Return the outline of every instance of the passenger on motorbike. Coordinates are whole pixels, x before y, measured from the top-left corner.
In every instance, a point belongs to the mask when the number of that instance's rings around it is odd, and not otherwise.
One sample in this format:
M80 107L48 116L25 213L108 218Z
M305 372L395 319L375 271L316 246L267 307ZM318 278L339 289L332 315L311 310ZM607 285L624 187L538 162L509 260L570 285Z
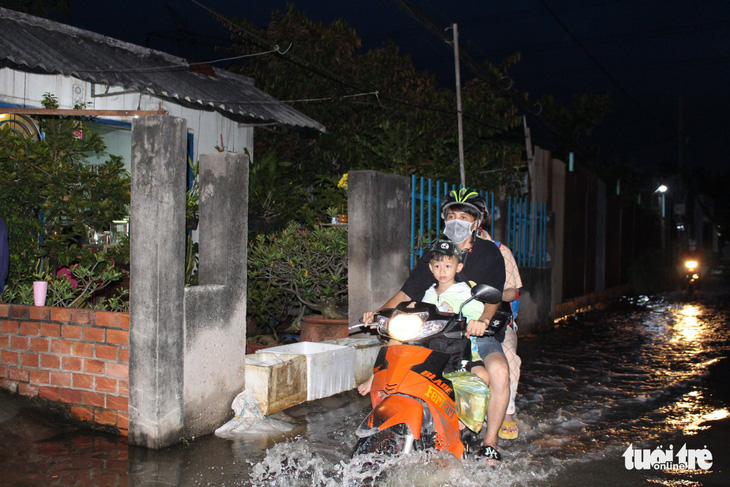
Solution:
M459 246L464 255L462 272L456 273L460 281L487 284L497 289L503 289L505 282L505 263L500 251L494 243L487 240L479 231L481 220L486 209L486 202L476 193L463 190L451 191L442 204L441 213L445 223L444 234ZM493 461L501 461L501 456L497 450L499 430L504 419L510 395L509 378L509 367L500 342L492 336L485 336L488 325L500 306L499 304L485 304L483 313L479 319L470 321L467 326L467 336L475 336L480 357L483 359L489 379L487 383L490 387L491 395L487 415L487 425L482 448L477 453ZM427 259L421 259L400 290L380 308L392 308L402 302L420 298L435 281L429 267ZM375 311L364 313L363 322L368 323L372 322Z

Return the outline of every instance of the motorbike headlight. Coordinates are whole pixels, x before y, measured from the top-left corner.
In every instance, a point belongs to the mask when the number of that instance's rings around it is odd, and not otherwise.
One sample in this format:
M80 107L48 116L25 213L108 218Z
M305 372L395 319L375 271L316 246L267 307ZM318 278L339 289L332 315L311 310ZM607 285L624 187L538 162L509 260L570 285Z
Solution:
M697 267L698 264L697 261L691 260L685 262L685 267L689 269L693 269Z
M419 313L396 313L390 320L386 319L381 320L377 328L394 339L403 342L415 340L427 337L441 331L448 324L448 320L439 320L425 321L428 317L428 312L423 312Z

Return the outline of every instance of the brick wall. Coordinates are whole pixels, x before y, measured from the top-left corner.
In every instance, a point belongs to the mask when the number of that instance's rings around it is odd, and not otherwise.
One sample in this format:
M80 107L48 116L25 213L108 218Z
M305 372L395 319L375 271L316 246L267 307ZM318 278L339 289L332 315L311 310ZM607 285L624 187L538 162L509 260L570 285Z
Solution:
M127 435L128 429L129 325L129 314L81 309L0 304L0 387L24 396L41 398L61 405L63 411L79 420L91 423L99 428L116 430L120 434Z

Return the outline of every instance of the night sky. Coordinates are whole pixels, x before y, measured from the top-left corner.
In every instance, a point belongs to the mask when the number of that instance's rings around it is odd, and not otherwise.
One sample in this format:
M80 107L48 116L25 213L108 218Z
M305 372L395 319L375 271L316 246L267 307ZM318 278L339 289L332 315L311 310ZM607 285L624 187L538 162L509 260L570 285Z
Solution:
M628 160L645 167L665 161L676 162L681 150L682 161L687 167L700 166L728 170L726 142L730 123L730 4L727 0L703 1L653 0L412 0L445 30L453 21L458 24L461 47L480 61L487 60L497 64L518 51L523 59L509 71L515 88L536 98L547 93L568 104L574 94L610 93L615 107L596 134L587 141L605 161ZM213 20L203 7L190 0L103 2L87 0L72 0L72 14L57 20L82 28L199 61L207 61L222 56L211 48L228 42L228 31ZM295 0L294 5L314 20L328 23L341 16L353 26L363 41L364 48L377 47L390 38L414 59L417 69L435 74L441 86L452 90L454 86L453 49L404 12L394 0L335 2ZM264 28L273 9L286 10L285 0L232 1L200 0L201 4L231 16L246 18ZM538 121L534 121L535 143L540 144ZM472 74L462 65L463 82Z

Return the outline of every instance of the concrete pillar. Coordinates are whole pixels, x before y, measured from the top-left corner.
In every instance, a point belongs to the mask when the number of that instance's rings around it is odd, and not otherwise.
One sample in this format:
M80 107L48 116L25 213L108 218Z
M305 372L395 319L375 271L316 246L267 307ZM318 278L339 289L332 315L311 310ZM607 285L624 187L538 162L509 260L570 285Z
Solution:
M183 430L183 299L185 240L185 187L187 166L186 143L187 128L185 119L167 116L151 116L135 119L132 128L132 158L130 262L131 281L130 297L129 443L156 449L177 442Z
M376 309L399 290L409 274L410 202L410 180L406 177L384 174L373 171L350 171L348 175L348 285L349 307L348 317L351 324L359 321L365 311Z
M248 187L249 159L245 154L226 152L200 155L199 286L185 288L185 338L184 373L185 437L192 437L210 433L230 418L232 401L245 385L247 231L248 223Z

